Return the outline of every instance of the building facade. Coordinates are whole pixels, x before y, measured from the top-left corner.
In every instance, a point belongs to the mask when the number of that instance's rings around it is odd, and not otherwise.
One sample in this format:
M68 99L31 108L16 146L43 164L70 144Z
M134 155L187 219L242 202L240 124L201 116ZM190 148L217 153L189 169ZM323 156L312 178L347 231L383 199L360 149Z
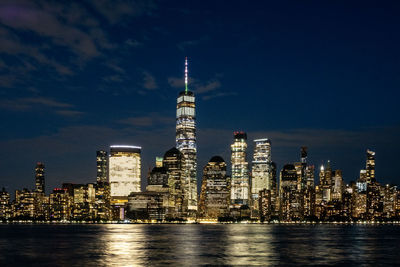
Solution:
M41 193L45 193L45 178L44 174L45 166L43 163L39 162L36 164L35 171L35 191Z
M109 168L109 180L111 193L111 197L126 197L132 192L141 192L141 148L136 146L115 145L110 147Z
M103 150L98 150L100 151L96 151L96 155L97 175L97 182L100 183L108 182L108 157L107 152Z
M246 144L247 137L246 133L242 132L234 132L234 142L231 146L231 165L232 169L231 186L231 203L234 208L239 208L244 205L249 205L249 194L250 180L248 167L248 163L246 159L247 153L246 155L247 146L247 142Z
M254 151L252 165L252 180L251 193L254 200L258 199L258 195L261 190L265 189L270 190L272 189L271 168L271 141L266 138L264 139L258 139L254 140Z
M186 218L187 214L187 201L185 201L185 195L184 191L186 187L185 186L186 179L184 171L185 161L185 157L177 148L173 147L164 154L163 162L163 166L166 170L167 174L168 182L169 197L168 202L168 216L171 220L176 219L181 219Z
M198 216L199 218L209 220L217 220L223 217L227 217L229 213L230 195L230 182L226 173L226 164L222 157L218 156L213 156L204 168L203 171L203 175L200 199L199 203Z
M302 196L299 189L299 176L298 171L293 164L286 164L282 169L280 175L279 191L280 205L280 219L284 221L295 221L302 220L304 215L303 211L302 200Z
M177 100L176 119L176 148L183 154L185 161L183 168L184 172L185 186L184 192L188 205L188 210L196 212L197 208L197 157L196 134L196 124L195 101L194 93L188 90L188 68L187 57L185 60L185 90L179 93Z

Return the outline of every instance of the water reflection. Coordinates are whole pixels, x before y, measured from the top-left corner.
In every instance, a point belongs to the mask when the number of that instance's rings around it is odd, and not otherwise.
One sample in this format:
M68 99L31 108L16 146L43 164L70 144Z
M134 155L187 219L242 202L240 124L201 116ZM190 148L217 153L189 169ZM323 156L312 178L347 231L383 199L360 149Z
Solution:
M0 266L12 265L21 266L138 266L173 265L177 266L198 265L304 265L308 264L319 265L371 265L377 262L382 265L398 265L398 259L396 250L400 239L400 227L391 225L370 226L366 225L243 225L237 224L223 225L115 225L0 225Z
M268 265L276 263L278 256L274 244L273 225L262 225L260 229L260 225L230 225L228 228L228 240L226 264L231 265L237 264L240 265Z
M102 262L108 265L118 264L120 266L139 266L144 265L147 261L147 253L146 244L147 236L142 227L132 227L129 225L105 225L102 233L100 233L100 241L105 244L105 253Z

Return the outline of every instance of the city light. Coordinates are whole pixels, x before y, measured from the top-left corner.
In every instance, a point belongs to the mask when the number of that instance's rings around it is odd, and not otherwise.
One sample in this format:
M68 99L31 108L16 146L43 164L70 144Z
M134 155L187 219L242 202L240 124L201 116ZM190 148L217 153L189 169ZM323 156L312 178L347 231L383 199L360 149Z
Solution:
M141 184L145 178L141 176L142 169L141 146L123 144L111 145L108 150L96 150L96 182L85 184L64 183L61 187L54 188L47 196L45 189L45 163L38 162L35 167L35 190L25 189L15 191L15 200L11 201L11 196L4 188L0 193L0 219L4 221L23 222L89 223L116 222L158 223L162 222L177 223L230 223L234 222L249 223L305 223L328 222L336 224L357 222L364 223L397 222L400 215L400 193L397 186L388 184L382 185L377 181L375 173L375 162L376 152L366 149L366 163L357 180L349 183L344 183L342 170L334 170L329 160L319 168L319 181L315 181L315 166L308 163L308 149L304 146L300 147L299 162L286 163L279 172L272 156L272 141L268 138L255 139L251 164L247 161L248 155L247 134L243 131L234 131L233 142L230 147L231 151L230 170L221 156L213 156L203 169L203 173L200 193L197 192L198 181L197 176L196 109L194 92L188 90L188 61L185 57L185 90L178 94L176 109L176 127L175 146L164 153L162 157L155 156L155 167L148 172L146 189L142 191Z

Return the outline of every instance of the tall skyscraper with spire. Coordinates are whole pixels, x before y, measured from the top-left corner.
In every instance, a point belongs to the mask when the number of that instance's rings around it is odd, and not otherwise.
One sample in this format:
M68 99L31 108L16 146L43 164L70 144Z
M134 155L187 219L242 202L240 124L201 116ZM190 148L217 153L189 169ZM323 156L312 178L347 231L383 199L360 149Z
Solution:
M184 205L186 205L190 215L191 211L197 211L197 158L196 135L195 108L195 97L193 92L188 89L188 61L186 56L185 61L185 90L179 93L177 100L176 127L176 148L183 154L185 161L183 168L184 172Z

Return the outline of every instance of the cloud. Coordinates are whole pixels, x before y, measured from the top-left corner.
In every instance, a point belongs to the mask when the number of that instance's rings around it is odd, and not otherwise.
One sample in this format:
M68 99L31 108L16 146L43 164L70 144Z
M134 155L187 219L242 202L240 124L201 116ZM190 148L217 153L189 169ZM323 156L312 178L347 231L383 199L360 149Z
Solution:
M13 65L7 64L5 69L6 73L1 75L0 85L6 87L12 87L16 85L23 85L36 77L31 73L39 71L49 74L48 78L59 79L64 76L72 75L81 70L93 59L104 56L106 52L116 50L119 46L111 40L107 31L109 24L118 23L127 18L149 14L157 7L152 1L139 0L135 1L106 0L86 1L53 1L39 0L35 1L25 0L5 0L0 2L0 53L13 57ZM133 47L139 46L139 42L131 39L125 43ZM122 72L122 69L115 66L114 70Z
M166 125L174 125L175 119L176 118L164 116L158 113L154 112L144 116L132 117L123 119L119 121L122 124L124 124L137 127L149 127L153 126L162 127Z
M0 21L5 25L17 31L28 31L47 38L54 45L70 48L77 55L88 58L99 55L98 49L95 43L95 39L86 31L81 30L80 27L88 27L86 13L82 6L72 3L62 5L58 5L53 3L44 1L42 3L29 1L16 1L16 4L3 4L0 8ZM98 26L98 22L92 21L89 28Z
M231 96L235 96L238 94L235 92L219 92L217 93L203 96L202 99L206 101L214 98L221 97Z
M177 44L177 46L180 50L184 51L186 47L190 46L194 46L199 44L200 42L200 40L191 40L187 41L184 41Z
M207 81L203 82L195 78L191 78L189 82L189 88L193 88L191 89L198 95L202 95L206 94L206 96L201 97L205 100L221 96L230 95L234 95L235 93L220 92L216 94L210 95L209 94L214 91L221 87L221 83L219 79L218 80L219 75L216 75L216 77ZM168 79L168 83L171 87L176 88L184 88L184 78L170 77Z
M205 42L205 41L209 40L209 37L207 36L202 36L204 37L194 40L189 40L183 41L177 44L178 49L182 51L184 51L187 47L200 45L200 44Z
M213 91L221 87L221 84L219 80L211 80L206 83L202 85L197 86L195 90L195 93L199 94L203 94L208 92Z
M119 66L117 62L105 62L104 65L114 71L121 74L125 74L126 72L123 68Z
M111 1L109 0L95 0L90 3L96 10L99 13L105 18L107 19L109 23L114 24L122 19L126 17L141 16L139 15L150 14L157 7L154 1L150 0L134 0L136 1L116 0Z
M84 112L73 110L57 110L56 113L57 114L64 116L71 117L79 116L84 114Z
M84 114L84 112L78 111L73 109L74 105L67 103L58 101L51 98L41 97L30 97L26 98L21 98L9 100L4 100L0 101L0 108L12 111L18 111L22 112L34 109L35 108L50 108L55 110L54 113L63 116L71 117L75 117Z
M30 98L23 98L16 101L19 101L24 102L28 104L37 104L50 107L57 107L59 108L72 107L73 105L67 103L61 102L55 100L50 98L40 97L32 97Z
M17 111L28 110L26 109L31 109L36 106L43 106L57 108L66 108L73 107L73 105L67 103L61 102L55 100L50 98L40 97L31 97L29 98L22 98L10 100L4 100L0 101L0 108Z
M117 75L112 75L104 77L103 78L104 81L109 82L117 82L119 83L124 81L123 77L121 75L115 74Z
M185 82L184 84L184 79L182 78L173 77L169 77L168 79L168 83L171 87L176 88L184 88Z
M148 72L146 71L144 71L143 74L144 75L143 82L143 87L148 90L153 90L158 88L158 86L156 82L155 77Z
M137 40L129 39L125 41L125 44L131 47L138 47L143 46L143 43L142 43Z

